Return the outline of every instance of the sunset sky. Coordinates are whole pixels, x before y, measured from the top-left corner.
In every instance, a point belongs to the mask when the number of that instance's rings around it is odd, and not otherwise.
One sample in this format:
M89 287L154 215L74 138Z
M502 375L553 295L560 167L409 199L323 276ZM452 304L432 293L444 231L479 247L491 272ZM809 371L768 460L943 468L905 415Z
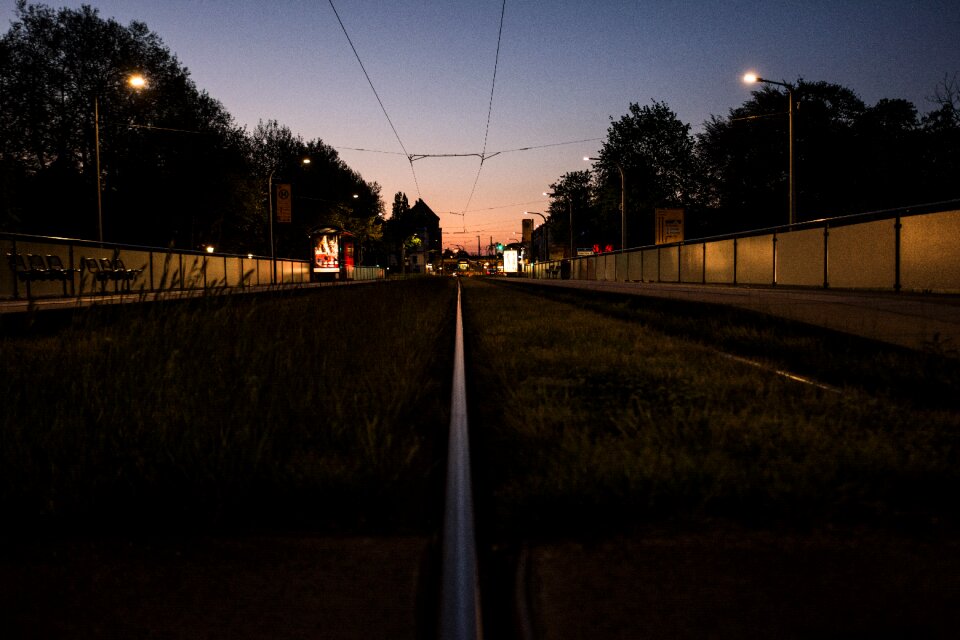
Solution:
M548 201L541 194L565 172L589 168L582 158L597 153L611 120L626 113L631 102L665 101L696 133L711 114L723 115L749 98L750 89L739 80L748 69L775 80L821 80L851 87L869 105L882 98L906 98L926 114L937 83L960 72L960 2L861 0L804 1L529 1L507 0L489 120L502 0L335 0L334 5L394 127L395 135L353 52L329 0L63 0L46 3L54 7L90 5L122 23L143 20L190 71L197 86L222 102L240 125L252 130L259 120L275 119L306 140L318 138L338 149L343 160L367 180L379 182L388 212L396 191L423 200L440 215L446 246L512 241L520 232L524 210L544 211ZM486 138L486 159L482 166L478 156L425 158L410 163L404 154L481 154ZM5 31L13 17L15 0L0 0L0 24Z

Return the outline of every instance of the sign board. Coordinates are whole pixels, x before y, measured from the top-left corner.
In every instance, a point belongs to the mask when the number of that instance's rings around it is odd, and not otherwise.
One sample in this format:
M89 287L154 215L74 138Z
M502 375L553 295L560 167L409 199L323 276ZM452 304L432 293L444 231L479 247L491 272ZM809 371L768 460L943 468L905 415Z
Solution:
M503 252L503 268L505 273L518 273L518 253L516 250L508 249Z
M292 220L292 207L291 188L290 184L276 184L276 219L278 223L290 223Z
M592 247L578 247L575 254L579 257L591 256L595 254Z
M524 244L530 244L532 240L532 236L534 225L534 220L532 219L526 218L522 220L522 236Z
M314 253L313 268L313 273L338 273L340 268L339 257L340 257L338 233L321 233L313 236L313 249Z
M676 209L665 209L657 208L655 211L655 244L665 244L684 241L684 209L680 208Z

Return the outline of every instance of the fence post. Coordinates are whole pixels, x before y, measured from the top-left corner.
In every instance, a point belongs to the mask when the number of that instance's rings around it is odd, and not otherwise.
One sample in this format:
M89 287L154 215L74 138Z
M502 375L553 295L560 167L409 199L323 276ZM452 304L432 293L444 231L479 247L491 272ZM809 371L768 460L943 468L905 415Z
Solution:
M901 232L902 226L901 217L898 215L895 219L894 230L895 228L895 268L894 291L899 293L901 290Z
M733 280L732 284L735 285L737 284L737 277L738 267L737 263L738 255L738 245L737 238L733 238Z
M829 246L829 225L825 223L824 227L823 242L823 286L825 289L829 288L829 277L828 268L829 262L828 258Z

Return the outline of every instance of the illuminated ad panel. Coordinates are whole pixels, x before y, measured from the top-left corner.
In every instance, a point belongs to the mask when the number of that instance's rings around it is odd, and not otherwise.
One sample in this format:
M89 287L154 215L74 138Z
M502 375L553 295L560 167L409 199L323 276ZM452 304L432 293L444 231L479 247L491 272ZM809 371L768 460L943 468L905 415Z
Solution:
M518 273L518 252L515 250L505 250L503 253L503 267L505 273Z
M313 273L337 273L339 270L339 247L337 234L321 234L314 237L314 254Z

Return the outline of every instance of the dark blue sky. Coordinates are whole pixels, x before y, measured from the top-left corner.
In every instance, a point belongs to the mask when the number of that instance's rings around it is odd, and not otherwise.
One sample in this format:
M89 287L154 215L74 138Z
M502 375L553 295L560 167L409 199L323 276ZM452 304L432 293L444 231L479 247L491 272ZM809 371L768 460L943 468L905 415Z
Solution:
M925 114L938 82L960 71L960 2L861 0L795 1L507 1L487 145L489 152L588 139L594 141L502 154L486 161L477 180L478 158L421 159L413 164L419 187L327 0L114 0L60 1L54 7L88 4L125 24L134 19L146 22L189 69L198 86L223 102L240 124L253 128L259 119L276 119L307 139L320 138L339 149L344 160L368 180L380 182L388 208L396 190L424 199L440 216L447 244L512 240L525 210L540 210L547 205L541 193L564 172L588 168L581 158L596 152L611 120L626 113L630 102L666 101L696 131L711 114L723 115L750 97L740 78L747 69L773 79L826 81L849 86L871 105L881 98L908 98ZM406 150L413 154L480 153L484 143L502 0L333 0ZM7 25L13 16L14 0L0 0L0 23ZM347 147L384 151L391 153L354 152Z

